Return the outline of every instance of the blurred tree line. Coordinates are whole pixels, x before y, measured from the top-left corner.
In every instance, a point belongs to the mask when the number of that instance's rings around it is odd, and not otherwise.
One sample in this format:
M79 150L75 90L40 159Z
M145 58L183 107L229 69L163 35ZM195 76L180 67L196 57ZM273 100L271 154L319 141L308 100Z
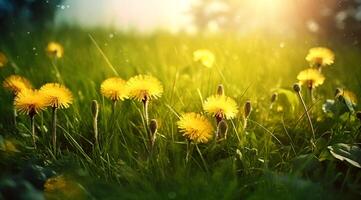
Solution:
M292 22L288 24L288 28L295 32L310 32L322 38L329 38L331 37L352 39L357 42L361 37L361 0L274 0L277 1L281 1L282 5L288 5L289 14L293 15L292 19L284 19ZM246 15L242 15L242 13L247 12L245 5L251 1L259 1L257 0L199 0L193 4L193 6L189 12L192 18L194 24L199 31L205 31L210 23L216 23L220 31L230 31L239 30L246 21L253 21ZM216 6L218 9L211 8Z
M318 36L326 38L329 37L334 37L347 39L351 39L357 43L361 38L361 0L299 0L299 5L302 10L303 8L305 12L300 12L300 23L313 21L319 26L319 30L315 32Z
M285 19L284 22L288 21L287 28L296 33L310 32L321 38L328 38L333 37L351 39L357 43L361 38L361 0L270 0L269 2L275 1L280 1L284 7L288 10L288 14L294 16L292 19ZM22 29L29 31L36 29L52 28L53 23L56 10L64 0L0 0L0 35L7 35ZM199 31L204 31L208 29L210 24L215 25L221 31L238 31L245 27L246 22L252 23L253 18L246 14L247 10L246 4L252 2L263 2L260 0L197 0L190 9L189 13L193 20L193 23Z
M36 29L42 29L50 27L53 23L54 18L57 7L61 4L63 0L0 0L0 36L5 36L17 31L25 30L30 31Z

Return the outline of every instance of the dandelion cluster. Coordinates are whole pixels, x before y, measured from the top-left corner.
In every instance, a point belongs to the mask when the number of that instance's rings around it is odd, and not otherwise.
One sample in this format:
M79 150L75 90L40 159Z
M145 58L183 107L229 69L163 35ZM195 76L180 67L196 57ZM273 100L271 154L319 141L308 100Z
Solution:
M228 126L226 120L235 118L238 112L238 107L236 102L230 97L225 96L224 88L222 84L219 84L216 91L216 95L213 95L207 98L203 104L203 110L207 113L211 114L215 118L217 122L216 126L217 128L217 132L216 130L212 136L213 128L212 125L205 116L192 112L181 115L180 119L177 123L179 128L183 133L183 137L184 136L191 141L193 141L196 143L205 143L212 137L218 142L222 140L227 138L227 134Z
M34 148L36 148L35 124L34 119L35 119L35 115L46 109L48 107L52 107L52 128L53 138L54 152L56 152L55 146L56 142L56 119L57 121L56 110L59 109L68 108L73 101L73 96L69 89L62 85L58 83L48 83L42 86L39 90L33 89L31 83L25 78L18 75L11 75L4 80L3 85L4 88L11 91L14 96L14 123L16 127L16 122L17 112L30 116L31 130L32 135ZM59 58L63 55L63 50L60 44L54 43L49 43L47 49L47 53Z
M243 110L239 111L239 106L231 94L226 96L224 87L221 83L217 88L216 93L207 97L202 103L203 113L193 112L192 111L181 114L176 124L179 131L185 139L189 141L190 147L194 142L195 144L206 143L214 139L216 146L221 141L226 140L228 130L242 131L246 132L249 128L246 123L252 116L252 112L260 112L256 105L255 109L248 99L243 106ZM150 152L156 149L155 142L158 134L162 136L162 131L158 124L158 119L148 118L148 102L158 99L163 95L164 89L162 84L155 76L139 74L127 79L116 77L106 78L100 85L100 94L113 102L113 109L116 109L116 102L121 101L129 101L134 100L138 104L143 103L144 118L141 118L144 132L143 136L150 141L151 145ZM54 152L56 152L56 113L57 109L68 108L75 101L71 91L63 85L58 83L47 83L38 90L32 88L31 83L25 78L18 75L10 75L3 83L3 87L13 92L14 96L14 107L19 113L29 115L34 123L34 116L44 110L48 107L52 107L53 137ZM307 87L311 92L325 82L325 78L320 68L334 63L334 53L330 49L319 47L310 49L306 59L310 65L307 69L302 70L297 76L298 83L294 85L293 90L297 92L297 96L290 91L291 95L298 97L304 108L313 134L313 138L312 145L316 138L307 102L303 100L303 93L302 86ZM91 110L93 119L94 143L99 149L104 148L102 135L98 135L98 116L104 117L101 112L106 109L98 108L107 104L98 104L98 100L93 100ZM215 62L215 55L210 51L206 49L200 49L193 52L193 58L195 62L199 62L207 68L211 68ZM45 191L52 191L58 189L66 188L66 179L62 176L48 180L45 186ZM52 42L47 45L46 51L48 55L54 58L61 58L64 53L63 47L59 43ZM336 98L342 98L355 105L357 101L356 95L350 91L346 90L339 90L336 95ZM278 92L282 93L281 90L273 93L271 100L272 104L285 95L279 96ZM228 140L237 139L242 143L245 139L238 134L237 138L231 136ZM0 66L6 64L3 58L3 54L0 54ZM100 128L99 134L106 132ZM256 121L250 120L251 126ZM32 124L33 135L34 137L34 124ZM232 127L228 123L232 119ZM110 115L112 119L117 115ZM178 112L174 109L174 113ZM243 115L239 115L240 111Z
M315 130L313 126L311 116L308 109L305 101L302 96L301 89L301 85L305 85L308 89L310 96L311 101L314 101L314 97L313 93L315 88L323 84L325 80L325 76L321 72L323 67L334 63L334 56L333 52L329 49L324 47L316 47L310 49L305 59L310 63L310 67L300 72L297 76L299 83L294 84L293 87L294 90L297 94L302 105L308 120L309 125L312 132L312 138L310 141L312 150L316 148L314 142L316 139Z

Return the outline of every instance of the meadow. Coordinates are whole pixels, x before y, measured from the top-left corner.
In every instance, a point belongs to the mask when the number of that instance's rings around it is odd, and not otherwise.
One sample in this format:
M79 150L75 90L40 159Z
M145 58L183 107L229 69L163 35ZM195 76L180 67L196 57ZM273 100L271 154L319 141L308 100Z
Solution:
M265 36L261 32L245 35L200 35L170 34L161 32L145 35L130 32L126 33L109 29L84 29L64 27L53 31L16 33L10 38L0 39L0 51L6 55L8 63L0 69L1 81L13 74L27 78L36 89L49 82L62 82L72 93L74 102L65 109L59 109L57 113L57 143L54 151L52 140L52 113L50 107L35 116L36 149L33 148L30 121L28 115L18 115L16 127L13 122L14 95L6 89L0 89L0 156L0 199L6 199L21 194L24 199L40 199L44 194L47 199L356 199L361 196L360 122L356 97L361 94L361 50L356 46L348 43L316 40L310 36L292 37ZM101 94L101 83L108 78L117 76L125 80L140 74L148 74L158 79L164 89L162 94L150 100L148 110L149 122L144 118L142 102L131 98L117 101L116 105ZM335 62L321 70L326 80L313 91L314 100L310 97L306 86L302 86L301 94L308 110L307 114L293 86L300 71L310 68L305 58L311 47L324 46L334 51ZM209 121L214 132L227 132L227 137L218 140L210 138L208 142L195 142L184 136L178 122L183 113L197 112ZM238 113L230 119L222 119L226 125L220 130L214 117L202 108L208 96L219 94L219 90L236 101ZM194 59L194 52L200 49L208 49L216 59L210 68ZM64 55L54 61L44 52L50 41L56 41L64 47ZM357 96L335 95L336 88L353 92ZM98 114L97 122L98 142L94 135L94 113ZM155 145L150 145L149 132L156 133ZM314 137L306 115L309 114L314 130ZM93 99L97 101L99 111L95 112Z

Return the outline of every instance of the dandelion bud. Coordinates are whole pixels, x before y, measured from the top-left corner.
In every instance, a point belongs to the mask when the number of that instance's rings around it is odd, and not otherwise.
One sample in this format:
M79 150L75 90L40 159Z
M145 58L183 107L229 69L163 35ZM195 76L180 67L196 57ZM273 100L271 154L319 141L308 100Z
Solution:
M91 109L93 117L96 118L98 117L99 110L99 106L97 101L95 100L92 101Z
M271 99L271 103L273 103L277 100L278 96L278 92L277 94L276 92L272 94Z
M356 113L356 117L361 121L361 111L357 111Z
M244 117L246 120L249 116L252 110L251 102L248 100L247 100L244 106Z
M340 88L336 88L335 92L335 96L337 96L341 94L342 93L342 89Z
M298 93L299 92L301 91L301 88L299 83L295 83L293 86L294 91Z
M224 94L224 88L223 84L219 84L217 88L217 95L223 96Z
M156 135L158 127L158 123L157 123L156 119L152 119L150 122L149 127L151 135L150 138L151 136L151 147L153 147L156 139Z
M158 128L158 124L156 120L157 119L152 119L150 122L149 126L150 130L150 131L152 135L156 133Z
M336 88L335 93L335 98L341 100L342 100L343 90L340 88Z
M223 120L218 124L217 131L217 135L218 137L226 139L227 137L228 126L225 120Z

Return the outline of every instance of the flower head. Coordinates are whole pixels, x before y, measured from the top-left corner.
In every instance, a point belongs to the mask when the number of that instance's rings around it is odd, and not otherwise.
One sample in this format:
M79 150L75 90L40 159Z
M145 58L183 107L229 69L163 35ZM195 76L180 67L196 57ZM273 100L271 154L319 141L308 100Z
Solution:
M306 55L306 60L313 66L318 66L320 67L333 64L334 62L335 57L333 52L330 49L322 47L316 47L310 49L307 56Z
M37 90L27 89L25 89L20 92L16 97L14 101L14 105L17 110L22 114L26 114L30 116L34 116L34 115L39 113L40 111L45 109L49 104L48 98L42 93Z
M5 66L6 65L8 61L6 56L1 52L0 53L0 68Z
M200 49L193 52L193 60L196 62L200 62L206 67L211 68L213 65L215 61L215 56L210 50L204 49Z
M73 99L73 98L72 94L69 89L62 85L58 83L47 83L40 88L40 92L47 98L48 98L49 105L54 108L68 108L71 103L72 105Z
M311 68L304 70L300 72L297 76L297 78L300 82L302 84L306 84L308 88L312 89L318 86L323 84L325 79L325 78L318 70Z
M29 89L32 88L31 84L26 78L16 75L11 75L4 80L3 85L4 88L10 90L15 95L16 95L20 92L25 89Z
M231 119L235 117L238 112L238 110L236 102L231 98L224 95L214 95L207 98L203 105L203 108L206 112L211 114L220 119Z
M48 43L48 44L46 48L46 53L47 53L49 57L60 58L62 57L64 53L64 49L63 49L62 45L58 44L60 43L55 42L52 42Z
M130 97L139 101L142 101L154 98L155 99L156 99L162 95L163 91L163 87L159 80L149 75L137 75L137 76L130 78L127 83L127 87L129 91L129 95Z
M195 113L191 112L193 113L186 113L181 115L180 119L177 123L178 126L181 131L186 138L195 142L196 143L207 143L213 136L212 131L213 133L213 128L210 122L203 116L199 114Z
M128 91L126 87L126 81L118 77L113 77L107 79L101 83L101 94L107 98L108 98L114 101L123 100L127 98L128 98Z

